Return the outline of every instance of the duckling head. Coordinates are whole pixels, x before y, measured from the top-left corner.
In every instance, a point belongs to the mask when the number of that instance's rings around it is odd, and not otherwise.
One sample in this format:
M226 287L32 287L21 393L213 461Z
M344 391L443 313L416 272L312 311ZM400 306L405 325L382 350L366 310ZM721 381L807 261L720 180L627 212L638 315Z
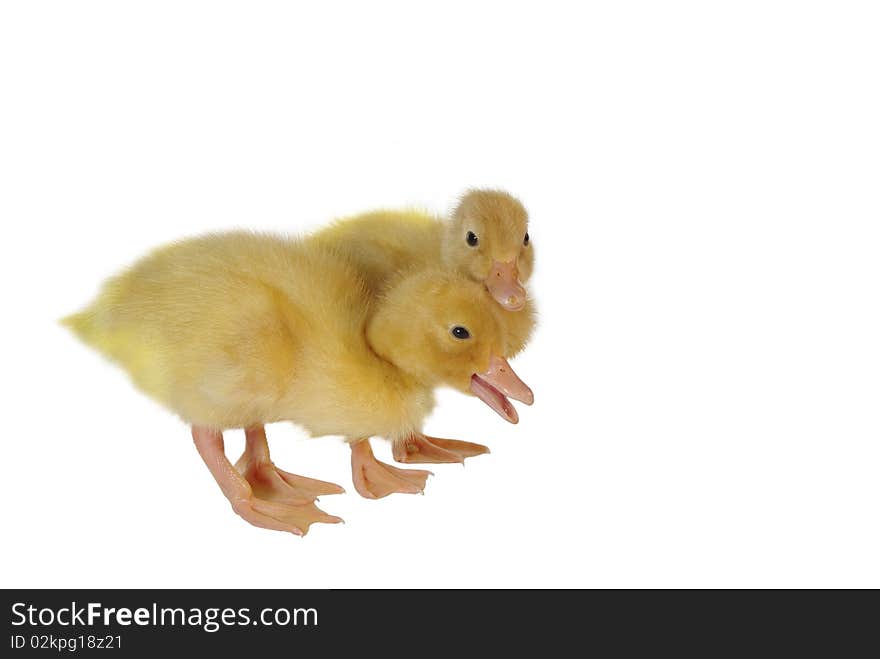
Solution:
M440 270L429 270L404 277L385 294L371 317L366 329L367 341L377 354L424 385L433 387L445 385L476 396L509 422L517 423L519 416L507 397L532 405L534 399L532 392L501 355L508 354L504 326L496 315L502 313L489 298L483 285L458 275L453 275Z
M447 265L477 281L484 283L493 298L507 311L521 310L526 302L526 292L522 284L531 276L534 260L533 249L528 232L528 214L520 202L514 197L504 191L479 189L469 191L463 196L452 214L443 243L443 257Z

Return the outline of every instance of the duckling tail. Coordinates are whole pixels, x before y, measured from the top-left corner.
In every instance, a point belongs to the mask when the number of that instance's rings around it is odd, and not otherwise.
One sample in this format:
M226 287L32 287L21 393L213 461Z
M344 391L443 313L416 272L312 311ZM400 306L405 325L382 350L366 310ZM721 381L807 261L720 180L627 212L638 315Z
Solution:
M161 365L165 363L160 354L134 332L119 327L108 321L108 314L98 303L85 309L60 319L59 324L71 330L73 334L85 344L109 360L118 364L131 375L136 385L153 397L161 398L167 388L167 382L162 378L166 370Z
M67 327L70 330L76 335L83 338L88 331L91 324L89 321L89 315L85 312L77 312L62 318L58 321L60 325Z
M100 342L97 325L95 321L94 313L87 309L67 316L59 320L59 324L67 328L83 342L90 345L97 346Z

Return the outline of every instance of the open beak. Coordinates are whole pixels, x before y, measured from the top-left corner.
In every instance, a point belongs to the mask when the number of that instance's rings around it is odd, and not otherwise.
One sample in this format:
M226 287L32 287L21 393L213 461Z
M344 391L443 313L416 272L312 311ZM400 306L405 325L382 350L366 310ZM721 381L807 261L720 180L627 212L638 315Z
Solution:
M506 420L514 424L518 422L518 415L515 409L508 399L508 396L529 405L534 402L533 392L516 374L505 359L493 355L490 359L488 370L481 374L472 374L470 388L473 393Z
M485 285L495 300L508 311L518 311L524 307L526 300L526 292L519 280L516 264L516 258L508 262L494 261L489 273L485 281Z

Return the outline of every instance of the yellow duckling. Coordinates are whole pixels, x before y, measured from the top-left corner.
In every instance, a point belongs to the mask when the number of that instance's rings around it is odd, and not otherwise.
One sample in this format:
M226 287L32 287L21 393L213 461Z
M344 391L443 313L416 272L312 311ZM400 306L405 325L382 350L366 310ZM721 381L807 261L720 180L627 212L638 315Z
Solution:
M237 232L185 240L157 250L106 283L96 300L86 309L63 320L80 338L126 369L138 387L191 423L195 446L236 512L253 525L304 535L312 523L341 521L314 506L317 495L343 492L338 485L286 473L271 463L263 425L284 419L298 423L313 435L343 435L351 445L355 486L362 495L375 499L396 492L421 492L429 472L399 469L375 460L367 440L375 435L399 442L420 434L421 424L434 405L433 388L442 384L475 394L512 421L516 414L506 396L528 400L532 394L501 357L508 349L496 305L489 303L482 285L430 269L399 280L380 297L373 297L353 266L333 252L313 243L265 235ZM246 449L236 466L224 455L223 429L246 429ZM449 440L444 448L463 457L482 450L477 445Z
M428 267L441 267L484 284L495 300L504 310L520 312L505 319L511 357L523 348L533 330L535 322L533 306L523 285L531 276L534 260L534 251L528 232L528 213L516 198L503 191L479 189L469 191L462 197L448 221L417 210L400 211L386 210L371 212L338 221L313 235L312 240L345 255L356 267L370 290L378 295L399 272Z

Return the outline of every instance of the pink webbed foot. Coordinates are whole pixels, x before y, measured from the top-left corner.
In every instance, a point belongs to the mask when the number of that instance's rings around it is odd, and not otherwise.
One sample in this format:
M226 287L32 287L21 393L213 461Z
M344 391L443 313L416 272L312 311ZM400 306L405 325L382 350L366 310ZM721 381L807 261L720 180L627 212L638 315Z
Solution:
M415 494L423 493L428 477L432 475L430 471L400 469L376 460L374 456L368 438L351 445L352 455L352 475L355 488L360 495L369 499L379 499L394 493L402 493Z
M254 526L288 532L301 536L306 534L313 523L338 523L343 519L326 513L315 506L311 499L304 496L305 489L296 490L295 495L284 489L276 491L278 484L267 469L258 465L268 463L268 447L265 445L265 462L260 459L261 444L265 444L265 435L262 428L249 431L245 470L258 475L254 487L230 462L225 455L223 437L220 431L195 425L192 429L193 439L202 458L237 514ZM311 484L332 485L310 479L303 479ZM286 473L276 469L279 479Z
M278 468L271 462L264 426L245 429L246 441L245 451L234 466L248 482L256 496L265 500L296 505L314 502L319 496L344 493L344 489L336 484L293 474Z
M343 522L341 518L324 512L313 503L294 505L264 500L252 494L249 497L232 501L234 511L246 521L255 526L273 530L286 531L299 536L306 536L312 523L326 523L333 524Z
M464 463L465 459L490 452L488 447L480 444L456 440L431 437L417 433L406 438L395 442L393 446L393 455L395 460L402 463Z

